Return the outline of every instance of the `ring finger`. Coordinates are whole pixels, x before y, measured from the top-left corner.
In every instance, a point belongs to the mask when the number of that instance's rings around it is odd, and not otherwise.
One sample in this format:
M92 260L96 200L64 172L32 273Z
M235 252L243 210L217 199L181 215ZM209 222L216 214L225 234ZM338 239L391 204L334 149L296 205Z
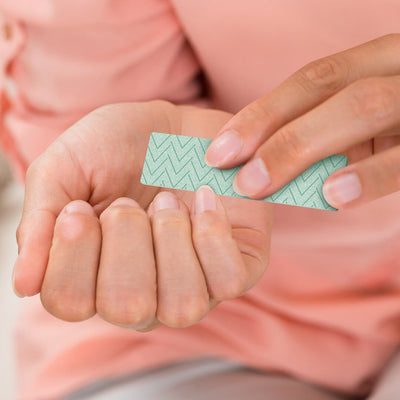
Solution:
M172 327L185 327L196 323L206 315L209 309L209 297L206 282L198 259L192 243L191 224L188 210L185 204L172 193L164 191L159 193L155 198L148 211L151 219L157 269L158 300L157 317L163 324Z

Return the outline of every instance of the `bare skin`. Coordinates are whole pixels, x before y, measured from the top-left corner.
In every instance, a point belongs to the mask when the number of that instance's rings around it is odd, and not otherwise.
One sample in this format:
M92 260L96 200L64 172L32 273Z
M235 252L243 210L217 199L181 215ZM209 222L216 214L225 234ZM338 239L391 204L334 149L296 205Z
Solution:
M226 123L208 149L206 156L207 164L221 168L229 168L245 164L236 176L233 186L237 193L256 199L264 198L278 190L314 163L332 154L346 154L349 158L349 165L335 172L325 181L323 190L325 198L333 207L341 209L350 208L382 197L400 190L400 63L398 55L400 48L400 34L391 34L342 52L314 61L296 72L274 90L248 105Z
M195 193L171 189L160 192L160 188L143 185L139 182L150 133L156 131L211 138L232 115L218 111L197 109L193 107L178 107L166 102L156 101L147 103L126 103L103 107L88 115L60 136L29 168L27 173L24 209L17 234L19 254L14 271L14 285L16 292L23 296L40 294L43 305L54 316L67 321L82 321L97 313L108 322L140 331L149 331L162 324L172 327L185 327L195 324L220 302L240 296L256 284L268 265L272 212L270 204L255 201L216 196L205 186Z

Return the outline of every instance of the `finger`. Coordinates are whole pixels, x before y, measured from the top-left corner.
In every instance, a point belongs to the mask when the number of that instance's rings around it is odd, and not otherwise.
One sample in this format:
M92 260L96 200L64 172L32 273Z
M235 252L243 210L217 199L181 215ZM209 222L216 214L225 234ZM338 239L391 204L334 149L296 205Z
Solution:
M250 272L254 273L256 271L248 271L235 241L232 236L231 226L222 204L220 200L209 186L202 186L197 190L195 198L192 204L191 213L193 232L193 242L206 279L209 295L213 298L219 300L224 300L236 298L245 292L254 281L254 277L250 276Z
M372 139L355 145L351 147L342 153L348 157L348 163L349 165L375 154L387 149L395 146L400 145L400 135L382 136L380 135Z
M329 176L325 182L323 188L323 194L328 203L334 207L341 209L350 207L374 200L400 190L400 145L381 152L338 171Z
M394 136L375 137L373 140L373 153L378 153L395 146L400 145L400 135L395 136L393 135Z
M143 328L136 328L135 330L139 332L148 332L153 330L157 328L162 325L160 321L155 317L152 323Z
M382 132L377 136L381 137L391 137L395 136L400 137L400 131L398 127L393 128L395 129L390 129Z
M297 176L314 163L332 154L341 152L358 143L371 139L380 132L400 125L400 76L380 78L369 78L356 82L301 117L293 121L280 129L258 149L253 158L239 171L234 180L233 186L236 192L242 195L255 198L263 198L272 194Z
M342 153L348 157L348 163L349 165L367 157L371 156L373 153L374 148L373 144L373 140L368 140L361 143L359 143L342 152Z
M186 205L182 202L171 192L161 192L155 198L148 211L151 218L153 238L156 257L158 296L157 318L164 324L171 327L186 327L192 325L205 316L209 309L209 298L205 279L192 242L190 217Z
M156 271L154 257L150 222L146 213L137 202L129 198L119 198L103 211L100 218L102 233L102 249L97 283L96 306L98 314L107 321L114 324L135 329L142 329L151 325L155 319L157 303Z
M55 226L54 237L50 252L49 259L40 295L43 304L47 311L58 318L68 321L80 321L91 317L95 312L95 296L96 280L101 244L101 233L98 219L93 209L88 203L78 200L68 204L58 218Z
M52 144L47 153L46 157L41 156L31 164L26 174L25 192L23 212L17 231L17 238L19 253L13 272L13 283L15 292L20 296L32 296L39 293L48 261L48 257L51 245L56 218L65 205L74 199L87 199L89 194L83 178L79 173L79 168L74 168L78 165L66 157L60 142ZM73 183L74 191L67 193L62 183L66 180ZM68 176L60 175L60 171L68 171Z
M155 329L161 325L160 321L157 319L155 319L153 323L149 326L143 329L139 329L136 331L143 332L148 332ZM221 303L221 301L210 298L209 301L209 308L208 312L215 308L217 305Z
M312 62L295 73L267 95L253 102L243 109L224 125L206 152L206 160L207 164L221 168L231 168L244 163L251 157L260 145L278 129L289 122L310 110L356 80L371 76L386 76L400 74L400 61L397 56L400 45L400 34L394 34L385 36L350 49Z

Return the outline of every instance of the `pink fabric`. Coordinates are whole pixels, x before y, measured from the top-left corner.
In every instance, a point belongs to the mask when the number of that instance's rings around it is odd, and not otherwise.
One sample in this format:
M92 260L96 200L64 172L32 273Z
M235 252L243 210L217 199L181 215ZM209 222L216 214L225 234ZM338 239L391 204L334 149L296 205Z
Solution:
M250 1L219 0L206 5L200 0L147 0L143 2L127 0L36 0L34 9L29 0L0 0L0 8L13 33L11 40L1 39L0 44L10 49L2 58L3 71L14 81L17 91L7 91L8 106L3 108L1 135L23 178L24 169L55 137L78 118L101 104L162 98L181 103L192 103L200 96L201 86L195 75L203 68L210 83L214 102L220 108L235 111L257 97L266 93L288 75L309 61L397 30L400 5L398 0L343 0L324 2L318 0L254 0ZM400 335L400 220L400 192L353 210L334 213L277 205L270 267L260 282L247 294L235 300L222 303L197 325L184 329L160 328L147 334L112 327L97 317L79 324L64 323L53 318L42 309L38 297L28 302L17 329L19 384L19 399L53 398L102 377L125 373L176 359L207 354L221 355L267 370L279 370L316 383L354 394L367 392L374 378L398 346Z

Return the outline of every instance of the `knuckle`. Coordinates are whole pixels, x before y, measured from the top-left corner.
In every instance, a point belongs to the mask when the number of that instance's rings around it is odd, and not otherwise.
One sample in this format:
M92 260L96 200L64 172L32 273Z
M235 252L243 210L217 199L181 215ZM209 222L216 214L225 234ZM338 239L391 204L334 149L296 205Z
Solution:
M398 96L394 87L384 78L375 77L359 80L350 86L350 102L353 111L358 118L370 121L385 119L396 112L396 100Z
M225 281L214 287L212 287L212 291L211 295L213 299L222 301L223 300L228 300L237 298L245 292L248 285L247 277L244 273L240 275Z
M124 326L131 327L146 325L147 324L154 319L155 311L156 309L154 300L150 298L148 294L144 294L137 293L133 295L129 294L124 295L114 290L110 293L103 293L96 298L96 306L98 314L105 320L111 323Z
M153 220L154 228L157 231L173 230L173 231L177 230L181 230L187 225L187 221L185 216L180 212L176 210L177 212L160 213L156 213Z
M299 71L298 78L299 83L308 91L313 91L317 90L327 94L331 94L336 92L344 86L347 76L346 64L337 57L325 57L307 64Z
M36 177L38 173L41 169L39 159L37 159L31 163L27 168L25 176L26 182L29 182Z
M45 152L40 155L28 166L25 177L27 186L28 184L37 185L42 184L48 180L51 179L53 175L57 168L57 166L53 157L49 156Z
M274 125L275 122L280 122L282 118L278 114L276 110L272 106L268 106L266 100L262 98L260 98L248 104L243 111L239 113L243 118L243 116L250 121L258 120L260 119L267 125Z
M195 219L193 222L193 240L199 242L210 241L214 241L216 238L219 242L228 236L230 232L230 228L222 216L213 212L204 212L200 214L197 214Z
M159 307L157 314L158 319L165 325L174 328L184 328L192 325L198 322L205 316L209 309L209 303L208 298L204 298L196 296L191 296L183 299L170 307Z
M54 287L54 288L42 290L40 294L41 301L45 309L54 316L62 320L70 322L76 322L86 320L95 314L95 310L94 299L90 294L74 293L68 288L64 288Z
M298 130L294 126L288 125L280 130L276 135L276 138L278 141L276 148L279 156L281 157L282 151L283 149L290 159L298 160L299 159L306 158L308 154L311 150L310 144L306 145L303 136L299 134Z

